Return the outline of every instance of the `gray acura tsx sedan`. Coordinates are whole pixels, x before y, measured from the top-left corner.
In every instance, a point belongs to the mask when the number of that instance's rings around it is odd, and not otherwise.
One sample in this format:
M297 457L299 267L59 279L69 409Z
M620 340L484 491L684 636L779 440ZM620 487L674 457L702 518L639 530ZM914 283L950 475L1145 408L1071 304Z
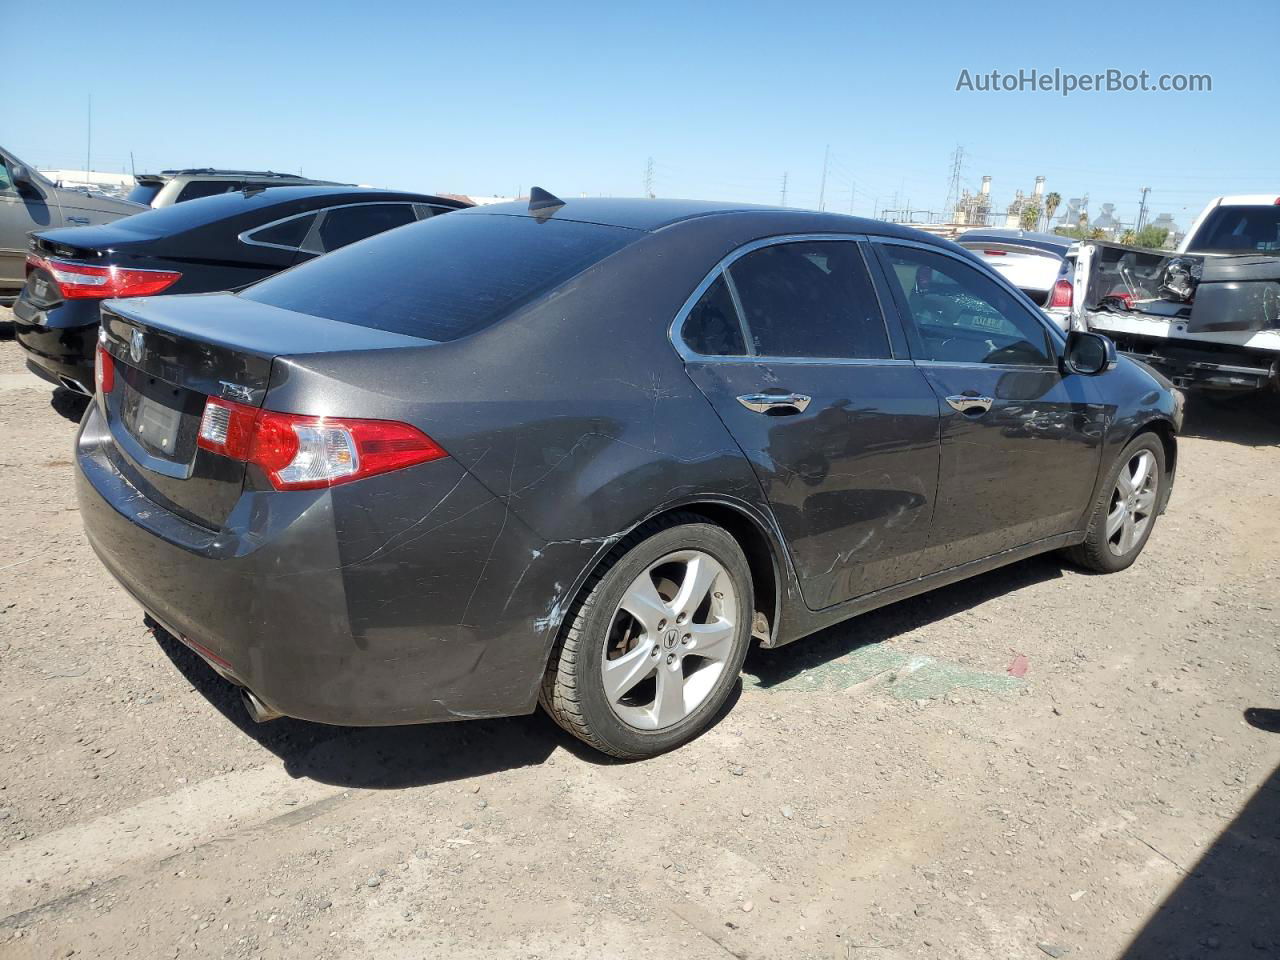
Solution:
M234 293L108 301L97 351L97 392L77 435L78 490L88 537L104 564L155 620L237 686L256 720L285 715L333 724L375 725L524 714L541 704L565 729L606 753L635 759L675 747L707 728L732 691L750 643L773 649L862 612L1044 551L1059 550L1094 571L1120 571L1139 555L1171 493L1182 404L1168 383L1094 333L1061 333L1027 298L958 245L895 225L826 213L667 200L569 200L535 189L529 202L475 208L392 230Z

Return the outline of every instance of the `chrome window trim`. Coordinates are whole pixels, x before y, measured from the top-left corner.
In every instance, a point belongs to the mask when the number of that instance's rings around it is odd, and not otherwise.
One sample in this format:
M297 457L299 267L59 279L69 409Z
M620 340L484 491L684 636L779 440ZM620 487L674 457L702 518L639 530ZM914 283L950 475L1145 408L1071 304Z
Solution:
M246 230L237 235L237 240L243 244L283 250L291 252L314 252L305 250L303 246L288 246L249 239L250 235L292 220L308 216L316 216L316 221L303 239L304 245L321 223L321 214L326 214L332 210L361 206L378 205L392 205L409 206L414 216L410 223L421 222L414 207L421 205L434 206L413 201L380 199L354 202L318 208L284 217Z
M693 308L718 277L723 276L738 314L745 347L751 350L751 339L737 289L728 270L736 260L765 247L789 243L835 241L856 242L869 240L866 234L836 233L805 233L767 237L748 242L730 252L711 269L686 300L668 328L668 338L678 355L686 362L714 362L770 364L827 364L851 366L911 365L912 359L895 357L883 358L805 357L774 356L769 354L709 355L700 354L689 347L682 337L683 326ZM885 329L886 339L890 352L893 353L893 341L888 329L889 321L875 285L872 265L864 261Z
M1065 348L1066 338L1064 333L1044 315L1040 307L1036 306L1023 292L1011 284L995 270L988 267L984 274L1011 295L1049 335L1051 342L1056 343L1059 348ZM882 245L896 245L916 248L946 256L973 269L979 266L971 260L943 247L909 239L877 235L868 237L870 242ZM977 366L996 367L1020 367L1027 368L1032 365L975 364ZM1058 369L1054 367L1034 365L1033 369ZM914 324L914 317L909 316L904 318ZM923 361L919 362L946 363L943 361ZM979 262L986 268L986 263Z

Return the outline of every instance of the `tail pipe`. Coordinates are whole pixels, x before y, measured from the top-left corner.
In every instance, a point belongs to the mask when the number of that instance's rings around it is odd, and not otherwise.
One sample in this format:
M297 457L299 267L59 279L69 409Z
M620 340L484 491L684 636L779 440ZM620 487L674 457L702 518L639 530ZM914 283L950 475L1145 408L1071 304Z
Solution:
M250 690L242 687L240 692L243 705L250 718L257 723L265 723L283 716L283 715L263 702Z

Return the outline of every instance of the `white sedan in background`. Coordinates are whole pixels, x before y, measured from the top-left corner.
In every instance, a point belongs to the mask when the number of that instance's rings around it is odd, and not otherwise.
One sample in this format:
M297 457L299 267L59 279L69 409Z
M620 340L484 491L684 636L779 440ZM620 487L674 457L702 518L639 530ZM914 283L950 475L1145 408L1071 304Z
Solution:
M959 235L956 242L985 260L988 264L1042 307L1070 307L1071 289L1068 281L1060 278L1065 256L1072 242L1070 238L1050 234L1008 229L990 229L981 228Z

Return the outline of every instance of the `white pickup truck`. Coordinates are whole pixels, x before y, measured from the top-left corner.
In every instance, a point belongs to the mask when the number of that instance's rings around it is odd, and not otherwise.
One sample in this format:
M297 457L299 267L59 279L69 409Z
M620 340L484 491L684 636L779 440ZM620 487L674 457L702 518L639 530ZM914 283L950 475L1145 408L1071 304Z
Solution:
M1176 254L1098 241L1078 241L1068 252L1062 275L1071 282L1070 306L1047 310L1063 326L1106 333L1126 353L1160 370L1180 387L1228 391L1276 390L1280 380L1280 197L1272 195L1220 196L1199 215Z

